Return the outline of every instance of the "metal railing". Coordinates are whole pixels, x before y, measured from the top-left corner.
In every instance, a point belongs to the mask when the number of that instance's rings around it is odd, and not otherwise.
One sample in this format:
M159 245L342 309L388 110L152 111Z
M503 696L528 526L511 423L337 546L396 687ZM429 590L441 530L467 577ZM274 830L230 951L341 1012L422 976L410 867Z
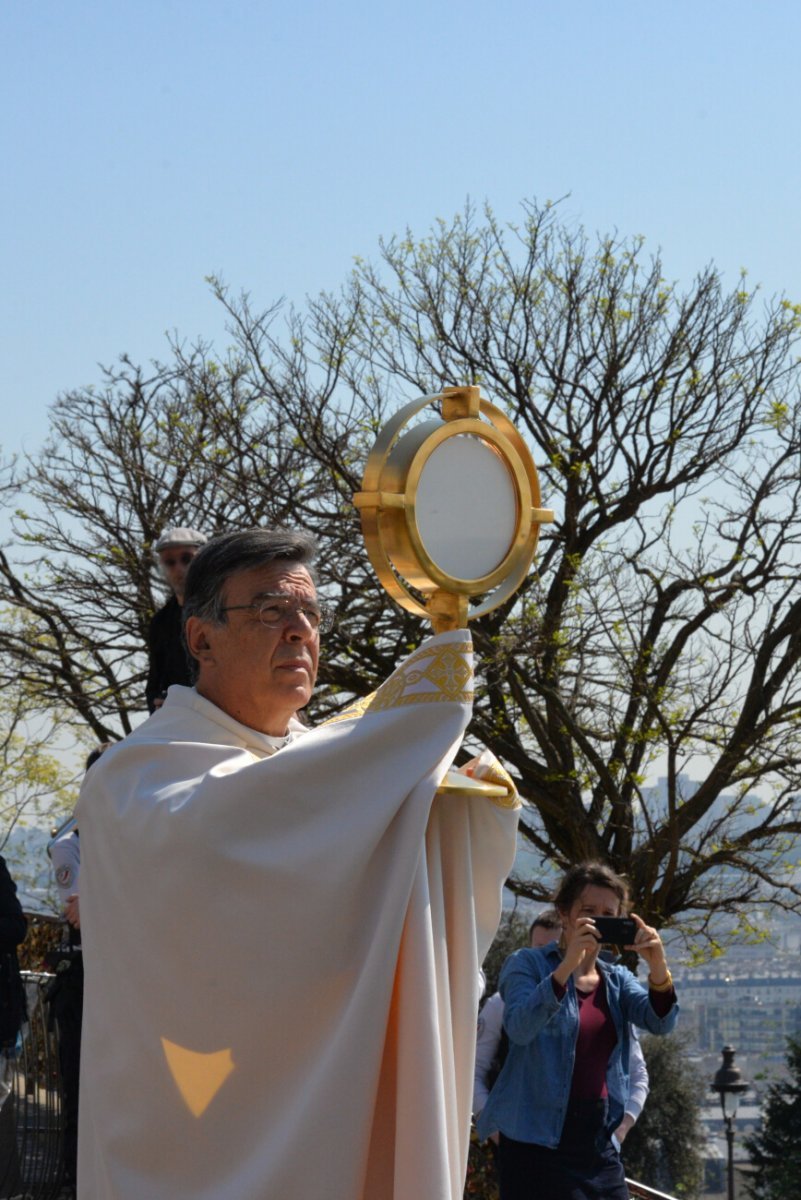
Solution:
M28 1000L28 1019L23 1027L12 1066L11 1092L0 1111L0 1198L19 1197L23 1200L54 1200L63 1189L63 1145L61 1087L57 1038L48 1021L46 989L53 976L43 972L24 972L22 973Z
M665 1200L675 1200L675 1198L667 1194L632 1180L627 1179L626 1181L632 1200Z

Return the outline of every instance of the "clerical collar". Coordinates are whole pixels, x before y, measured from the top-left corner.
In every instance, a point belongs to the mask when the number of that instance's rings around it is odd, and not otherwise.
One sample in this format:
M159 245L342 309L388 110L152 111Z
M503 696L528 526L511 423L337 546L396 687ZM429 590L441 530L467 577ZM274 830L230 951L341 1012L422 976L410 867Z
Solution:
M296 734L289 730L283 737L276 737L263 733L259 736L269 745L272 746L275 750L279 750L288 744Z
M168 715L178 707L187 707L192 708L219 727L228 731L236 739L229 744L239 744L258 754L267 755L273 754L307 732L307 728L295 717L290 718L287 734L280 737L272 736L245 725L191 688L178 685L171 685L164 706L158 710L152 719L162 713Z

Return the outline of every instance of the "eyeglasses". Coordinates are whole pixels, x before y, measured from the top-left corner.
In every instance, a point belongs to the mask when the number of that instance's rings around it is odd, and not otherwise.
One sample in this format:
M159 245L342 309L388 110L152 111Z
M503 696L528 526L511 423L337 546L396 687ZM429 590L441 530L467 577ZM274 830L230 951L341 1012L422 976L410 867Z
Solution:
M324 633L333 626L334 612L326 605L321 605L314 602L300 604L290 597L279 594L260 598L246 605L227 606L219 611L223 612L246 610L252 610L264 626L273 629L279 628L296 619L300 613L316 632Z
M187 567L192 561L194 557L194 552L185 552L175 557L161 557L161 565L168 568L171 568L179 564Z

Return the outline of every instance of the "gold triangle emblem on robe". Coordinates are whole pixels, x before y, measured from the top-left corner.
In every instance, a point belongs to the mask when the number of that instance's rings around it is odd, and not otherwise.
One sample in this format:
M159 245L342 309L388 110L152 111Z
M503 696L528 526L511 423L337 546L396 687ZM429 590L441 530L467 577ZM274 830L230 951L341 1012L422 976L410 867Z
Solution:
M230 1049L207 1053L196 1052L180 1046L162 1037L161 1040L168 1066L181 1095L192 1114L197 1118L201 1116L234 1069L234 1065Z

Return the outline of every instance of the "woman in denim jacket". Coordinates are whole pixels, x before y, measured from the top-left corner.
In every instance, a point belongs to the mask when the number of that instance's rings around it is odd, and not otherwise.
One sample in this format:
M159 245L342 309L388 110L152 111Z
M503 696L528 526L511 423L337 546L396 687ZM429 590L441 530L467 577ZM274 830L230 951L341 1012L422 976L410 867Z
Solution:
M638 930L632 946L649 966L648 989L639 983L628 969L599 960L600 942L593 918L623 915L629 898L626 882L602 863L582 863L567 872L553 899L563 923L562 939L543 948L518 950L503 965L499 989L504 1001L504 1023L509 1039L509 1055L477 1123L481 1135L500 1129L499 1162L501 1200L624 1200L628 1196L616 1133L620 1130L628 1090L630 1023L656 1034L670 1033L676 1023L678 1008L663 946L657 931L632 914Z

